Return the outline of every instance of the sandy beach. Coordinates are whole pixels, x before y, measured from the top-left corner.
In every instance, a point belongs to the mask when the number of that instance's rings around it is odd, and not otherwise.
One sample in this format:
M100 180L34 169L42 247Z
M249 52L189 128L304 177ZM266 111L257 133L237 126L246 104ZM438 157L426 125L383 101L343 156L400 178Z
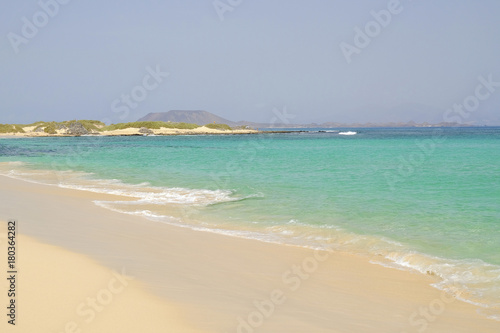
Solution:
M395 332L499 332L500 322L487 319L477 313L477 308L431 287L436 278L371 264L368 258L328 251L318 251L202 232L151 221L137 216L121 214L96 206L92 200L120 199L115 196L92 193L37 184L0 176L0 225L2 274L6 275L6 220L18 220L19 286L17 327L7 324L7 317L2 315L1 332L94 332ZM87 306L88 298L97 300L100 312ZM6 291L2 290L0 301L7 305Z
M16 288L18 292L16 299L16 317L9 317L0 324L3 332L110 332L158 332L166 330L178 332L198 332L191 329L178 307L171 305L146 291L141 283L124 271L116 271L103 267L87 257L80 254L70 252L62 248L42 243L24 235L17 238L20 251L18 263L19 268ZM5 246L7 235L1 231L0 243ZM7 287L3 283L1 296L7 295ZM1 256L3 264L7 261L6 255ZM2 227L6 225L5 221L1 222Z

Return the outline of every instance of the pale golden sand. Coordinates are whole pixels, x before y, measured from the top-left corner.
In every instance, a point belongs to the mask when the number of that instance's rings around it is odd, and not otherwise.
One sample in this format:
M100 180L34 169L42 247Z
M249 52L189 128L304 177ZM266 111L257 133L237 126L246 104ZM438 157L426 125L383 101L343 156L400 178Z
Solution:
M178 129L168 128L152 129L152 132L156 135L179 135L202 134L248 134L257 133L257 130L245 129L223 130L216 129L212 129L204 126L201 126L194 129ZM100 134L106 136L127 135L140 135L139 128L129 128L127 129L108 131L104 131Z
M27 260L24 276L25 281L19 287L23 296L19 322L57 323L51 329L25 332L63 332L64 324L75 317L75 304L95 295L113 276L109 269L124 270L146 286L150 293L163 298L161 302L132 285L116 297L116 311L104 311L99 314L99 320L118 325L131 321L140 326L145 321L164 326L161 330L146 328L109 329L98 332L184 332L179 329L169 329L169 325L184 325L202 332L353 332L500 332L500 323L478 315L474 306L456 300L431 287L434 277L387 268L369 263L368 259L347 254L322 252L201 232L154 222L135 216L116 213L96 206L92 202L116 197L29 183L1 176L0 181L0 220L18 219L21 233L66 249L26 242L19 245L22 256L33 258L31 265ZM58 312L50 310L50 302L73 302L64 307L64 316L55 317ZM133 307L147 305L152 307L147 318L143 312L132 315ZM85 254L110 269L97 266L88 259L66 250ZM50 280L55 271L62 282L58 289ZM62 264L63 259L53 260L54 256L64 256L70 263ZM37 248L44 248L54 252L50 257ZM129 301L118 306L121 296ZM83 283L87 278L90 282L87 287ZM0 301L7 299L2 293Z
M141 283L132 277L99 265L84 255L73 253L59 247L43 244L24 235L17 238L19 251L17 263L19 269L18 273L16 305L17 317L14 326L7 323L8 318L3 314L7 310L2 310L1 332L18 332L35 333L50 332L57 333L96 332L199 332L190 328L178 308L153 295L145 290ZM5 305L7 298L7 287L2 284L0 301ZM6 233L0 235L3 250L6 242ZM6 263L5 252L2 250L1 262ZM6 223L1 221L0 225L3 230Z

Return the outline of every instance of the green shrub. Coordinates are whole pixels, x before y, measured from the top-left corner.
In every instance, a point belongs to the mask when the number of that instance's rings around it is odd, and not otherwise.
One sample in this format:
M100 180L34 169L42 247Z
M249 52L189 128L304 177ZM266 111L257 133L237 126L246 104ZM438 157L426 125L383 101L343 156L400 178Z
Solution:
M57 134L57 130L69 127L77 122L81 124L86 130L90 132L95 131L101 131L101 128L105 126L103 122L95 120L72 120L70 121L54 122L50 122L38 121L34 123L27 125L21 125L24 126L35 126L34 131L41 128L44 128L44 132L51 134Z
M25 132L22 126L20 125L14 125L15 131L17 133L25 133Z
M232 128L226 124L220 124L210 123L203 126L213 129L224 130L232 130Z
M42 126L42 128L45 123L46 125L46 122L42 121L38 121L31 124L25 125L22 125L28 127L35 126Z
M177 123L157 121L142 121L138 122L134 122L113 124L101 128L101 131L108 131L124 129L131 128L140 128L144 127L150 129L170 128L175 129L193 129L199 127L199 126L195 124L185 123Z
M2 124L0 124L0 133L24 133L24 131L20 125Z
M50 134L57 134L56 130L58 126L58 123L54 122L50 122L45 124L44 132Z
M73 120L69 121L66 121L59 123L67 127L77 122L82 124L82 125L86 130L90 132L95 131L101 131L104 126L105 128L105 124L103 122L95 120Z

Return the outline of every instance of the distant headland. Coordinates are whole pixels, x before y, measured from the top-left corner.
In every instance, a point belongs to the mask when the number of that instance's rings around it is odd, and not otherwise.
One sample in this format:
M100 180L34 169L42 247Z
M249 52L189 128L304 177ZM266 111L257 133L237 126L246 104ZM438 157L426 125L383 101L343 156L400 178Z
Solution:
M240 127L231 127L227 124L209 123L204 125L200 125L192 123L176 122L150 121L142 121L107 125L100 121L94 120L70 120L72 121L52 122L47 122L41 121L31 124L26 125L12 124L0 124L0 135L13 136L42 137L40 136L137 136L160 135L204 135L208 134L217 135L242 134L251 134L259 132L253 129Z
M258 128L291 128L295 129L302 128L365 128L388 127L450 127L471 126L452 122L431 123L401 122L375 123L349 123L327 122L319 124L314 123L304 124L278 123L259 123L247 121L231 121L204 110L172 110L167 112L150 113L135 122L122 123L107 125L100 121L94 120L76 120L57 122L39 121L28 125L12 124L0 124L0 134L10 136L80 136L84 135L111 136L123 135L127 136L138 135L175 135L220 134L224 135L233 134L252 134L259 133Z

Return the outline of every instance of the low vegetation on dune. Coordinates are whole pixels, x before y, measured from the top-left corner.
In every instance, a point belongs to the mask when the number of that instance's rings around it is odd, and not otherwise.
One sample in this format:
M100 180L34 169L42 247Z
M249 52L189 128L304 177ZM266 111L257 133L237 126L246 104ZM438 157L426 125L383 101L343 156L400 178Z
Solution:
M229 125L225 124L220 124L210 123L212 124L208 124L204 125L205 127L213 129L224 130L232 130L232 129Z
M177 123L173 122L153 121L141 121L137 122L133 122L113 124L106 126L101 129L103 131L108 131L124 129L131 128L137 128L158 129L162 128L181 129L194 129L199 127L198 125L189 123L182 123L184 122Z
M49 122L51 123L47 123L41 124L35 128L35 131L42 130L45 132L49 134L55 134L57 133L56 130L61 128L62 130L62 125L60 125L55 122Z
M0 133L25 133L21 125L2 124L0 124Z
M154 121L142 121L105 125L103 122L95 120L70 120L72 121L50 122L40 121L26 125L4 124L0 124L0 133L15 133L38 132L42 132L53 135L59 134L62 135L82 135L97 134L101 132L110 131L133 128L137 128L144 132L147 131L154 133L150 130L165 128L187 130L198 128L202 126L193 123ZM234 130L228 124L209 123L203 126L212 129L227 131Z
M35 126L34 131L42 131L49 134L57 134L57 130L64 130L71 131L78 127L85 132L98 132L102 130L100 129L106 125L100 121L94 120L70 120L72 121L52 122L47 122L41 121L25 126Z
M99 131L102 127L106 126L103 122L96 120L71 120L73 121L68 121L69 126L70 125L73 123L78 122L82 124L85 128L89 130L90 129L98 130Z

